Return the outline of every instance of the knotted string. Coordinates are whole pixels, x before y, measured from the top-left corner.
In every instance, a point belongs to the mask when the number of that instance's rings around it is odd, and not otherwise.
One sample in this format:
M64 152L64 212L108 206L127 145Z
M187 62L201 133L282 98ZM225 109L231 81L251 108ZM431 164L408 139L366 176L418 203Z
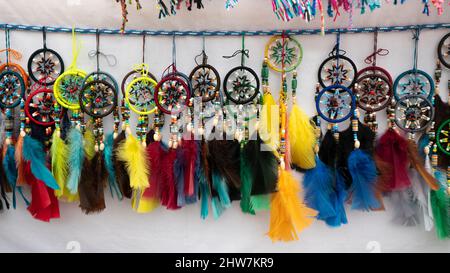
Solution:
M378 41L378 33L377 28L374 33L374 47L373 52L371 55L367 56L365 60L363 61L367 64L372 64L372 66L376 66L376 60L377 56L385 56L389 54L389 50L381 48L379 50L377 45Z
M106 54L100 51L100 33L98 29L97 28L96 37L96 50L93 50L88 53L88 56L91 58L95 57L96 59L96 64L97 72L101 71L100 70L99 58L101 55L105 59L109 66L115 66L117 63L117 58L112 54Z
M202 57L202 63L204 66L207 62L207 60L208 56L206 55L205 42L205 37L203 34L202 39L202 52L194 57L194 60L197 66L199 65L198 58L201 57Z
M244 66L245 57L249 58L249 50L247 49L245 49L245 36L243 33L242 38L242 47L241 49L236 51L231 55L227 56L223 56L223 58L230 59L228 58L232 58L238 55L239 54L241 54L241 66Z

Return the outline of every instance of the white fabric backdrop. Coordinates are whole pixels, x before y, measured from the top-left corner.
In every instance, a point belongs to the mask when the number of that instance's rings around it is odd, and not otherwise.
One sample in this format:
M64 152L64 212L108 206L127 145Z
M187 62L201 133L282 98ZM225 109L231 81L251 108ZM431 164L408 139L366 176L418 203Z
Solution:
M329 228L322 222L316 222L300 235L300 241L291 243L272 243L265 233L268 229L269 213L262 213L252 216L242 214L237 203L216 221L211 218L204 221L199 218L199 205L193 205L174 212L160 208L150 214L140 215L133 212L128 201L119 202L111 199L107 192L107 210L97 215L84 215L76 205L61 203L61 218L48 224L33 219L22 204L14 211L8 211L0 215L0 251L68 252L72 250L86 252L102 251L111 252L236 252L338 252L405 251L409 252L426 251L450 252L449 241L439 241L433 232L425 232L423 227L404 227L393 224L389 201L386 212L361 213L348 210L349 224L337 229ZM224 0L205 1L206 10L181 11L177 16L158 21L153 1L143 1L144 10L138 13L130 6L129 29L214 29L225 30L299 28L319 27L318 19L309 25L298 19L285 23L277 21L272 13L269 0L242 0L238 8L227 12L223 7ZM0 22L43 25L120 28L120 6L111 0L66 0L14 1L0 0ZM297 36L304 49L303 64L298 68L299 77L298 102L310 116L314 113L313 97L318 66L335 44L335 35L324 36ZM374 13L361 16L354 14L354 26L403 25L421 23L450 22L448 6L443 16L437 17L434 8L430 17L421 14L422 4L417 0L410 0L401 6L385 5ZM103 63L103 69L114 75L119 81L141 57L141 37L128 37L102 35L101 40L101 51L117 55L118 66L109 68ZM413 43L409 32L379 34L379 46L390 50L390 56L378 58L378 63L389 70L394 77L412 67ZM222 75L238 64L238 60L225 60L221 56L230 54L240 47L240 37L213 37L206 40L209 62L215 66ZM171 61L171 37L148 37L146 59L154 73L159 74ZM361 69L364 65L363 59L372 52L373 34L342 35L342 47ZM419 67L430 74L434 72L437 43L446 30L423 31L420 38ZM194 66L193 58L201 49L201 39L190 37L177 38L178 68L188 74ZM25 66L27 59L32 52L42 46L41 34L37 32L12 31L11 36L11 46L24 54L21 64ZM264 47L269 37L246 37L246 44L250 51L249 66L260 72ZM48 46L61 53L67 66L71 59L71 43L69 34L47 34ZM87 52L95 48L95 37L91 35L78 35L84 45L77 64L88 72L94 70L94 61L88 58ZM345 17L334 23L330 18L326 19L328 27L347 26ZM272 91L278 97L278 76L271 73ZM440 92L446 95L446 84L450 71L444 71ZM379 114L380 132L384 130L384 114ZM0 32L0 44L3 44L3 32Z

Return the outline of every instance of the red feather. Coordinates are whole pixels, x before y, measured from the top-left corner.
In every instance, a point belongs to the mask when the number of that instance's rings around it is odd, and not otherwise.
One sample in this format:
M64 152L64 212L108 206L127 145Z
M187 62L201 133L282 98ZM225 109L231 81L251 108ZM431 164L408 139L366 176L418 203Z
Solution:
M185 196L192 196L194 193L194 181L195 169L195 165L197 158L198 153L197 150L197 145L195 141L193 140L186 140L182 142L182 147L184 155L184 159L186 160L186 166L184 176L185 183L184 184L184 190Z
M411 184L408 174L409 159L408 158L408 145L407 140L394 130L389 128L381 137L376 148L376 157L393 168L383 168L378 170L382 173L379 177L379 184L383 190L388 191L407 189Z
M161 169L161 165L162 157L164 152L161 146L161 142L151 142L146 148L147 156L150 162L149 166L150 170L149 182L150 186L145 190L143 195L147 198L160 198L160 185L162 180L161 177L162 170Z
M174 176L174 164L176 157L176 149L170 149L166 152L163 152L163 157L159 158L162 160L161 165L161 180L160 187L161 193L161 204L165 206L169 209L178 209L177 202L177 194L175 181Z
M39 220L49 222L53 218L60 218L59 205L57 198L55 197L54 190L46 186L44 182L35 178L31 171L30 162L27 162L24 169L24 172L27 178L27 182L31 187L31 191L32 197L31 202L27 209L29 210L33 217Z

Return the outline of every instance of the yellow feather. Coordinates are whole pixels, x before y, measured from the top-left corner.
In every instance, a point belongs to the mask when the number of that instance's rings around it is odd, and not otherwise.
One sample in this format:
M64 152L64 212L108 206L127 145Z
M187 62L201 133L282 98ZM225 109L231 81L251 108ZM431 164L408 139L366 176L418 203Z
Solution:
M159 206L160 201L156 198L147 198L143 196L144 191L141 191L140 197L138 201L136 197L134 196L138 194L133 194L132 207L139 213L148 213L152 211Z
M290 241L299 239L297 233L312 224L314 218L317 214L316 210L311 209L304 205L299 197L301 190L300 184L294 179L291 172L285 170L279 169L278 191L273 196L271 201L270 224L268 235L273 241Z
M271 93L269 91L263 95L263 104L260 115L259 132L261 139L274 151L276 151L279 144L279 117L278 112L272 110L278 109L277 105Z
M66 143L61 139L59 135L59 131L55 131L52 136L51 155L51 167L52 173L60 189L55 191L55 196L60 199L70 202L76 201L78 198L78 194L71 194L66 185L66 181L68 173L68 161L69 149Z
M130 135L127 139L120 144L117 151L117 155L120 161L124 161L128 173L130 177L130 185L132 189L137 190L143 190L149 186L148 176L149 176L147 155L144 147L134 136Z
M315 159L314 146L316 142L315 135L315 129L311 122L309 118L303 110L294 103L290 116L288 128L289 134L290 152L291 158L291 162L296 165L303 169L311 169L315 167Z
M84 150L85 156L88 160L92 160L95 155L95 137L92 131L93 130L87 129L84 134L83 139L84 137Z

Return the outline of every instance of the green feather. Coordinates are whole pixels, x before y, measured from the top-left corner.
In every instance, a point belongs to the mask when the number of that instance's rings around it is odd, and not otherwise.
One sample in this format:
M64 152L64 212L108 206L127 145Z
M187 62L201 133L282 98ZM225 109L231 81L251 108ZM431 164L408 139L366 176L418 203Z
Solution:
M244 152L244 150L241 146L240 159L240 165L241 187L241 198L240 205L242 212L246 213L255 214L255 212L251 205L251 201L252 183L253 179L249 165L247 162L247 159Z
M262 195L255 195L251 196L250 203L251 203L251 207L256 211L270 210L270 194L264 194Z
M439 191L430 191L430 198L437 235L439 239L443 239L450 238L450 201L449 197L445 191L442 187Z

